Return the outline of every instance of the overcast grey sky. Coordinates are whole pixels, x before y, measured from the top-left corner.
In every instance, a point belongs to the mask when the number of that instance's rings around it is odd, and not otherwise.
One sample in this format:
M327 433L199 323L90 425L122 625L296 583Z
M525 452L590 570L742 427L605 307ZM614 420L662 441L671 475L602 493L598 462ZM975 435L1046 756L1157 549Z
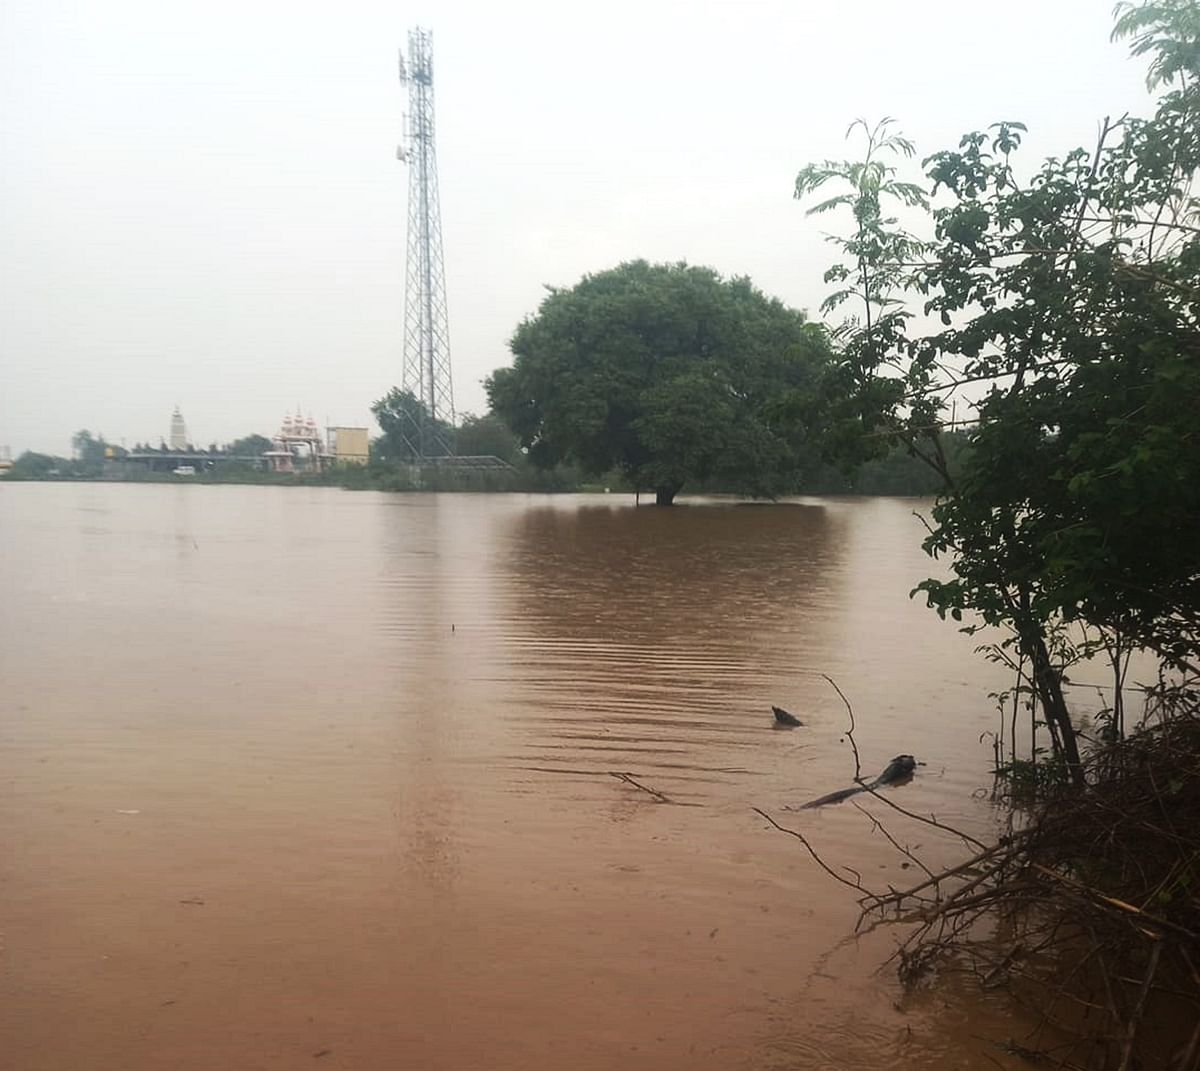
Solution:
M400 379L407 175L394 156L407 99L396 77L396 53L413 24L433 29L438 147L455 397L459 412L486 410L481 380L509 360L507 341L519 320L536 309L546 284L563 285L632 257L688 261L751 277L766 292L814 313L824 293L822 228L790 198L795 172L808 160L849 155L844 133L853 118L893 115L924 155L1000 118L1029 124L1028 159L1093 142L1097 117L1146 108L1142 66L1109 40L1112 0L1016 0L986 5L950 0L536 2L329 0L0 0L0 445L65 454L73 431L85 427L127 444L165 437L177 401L198 444L272 431L297 403L323 423L370 423L369 404Z

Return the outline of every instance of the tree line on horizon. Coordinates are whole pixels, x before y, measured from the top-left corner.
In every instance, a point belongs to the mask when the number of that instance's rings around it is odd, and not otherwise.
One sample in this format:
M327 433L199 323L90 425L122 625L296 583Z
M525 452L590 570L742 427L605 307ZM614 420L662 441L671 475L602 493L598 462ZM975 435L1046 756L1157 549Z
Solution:
M207 448L190 445L181 450L173 450L162 440L157 446L138 442L132 449L107 441L102 434L82 428L72 436L72 455L67 457L26 450L15 460L6 479L95 479L104 473L106 462L122 461L133 453L176 453L221 455L241 458L259 457L273 445L270 439L258 434L247 435L226 444L211 443Z

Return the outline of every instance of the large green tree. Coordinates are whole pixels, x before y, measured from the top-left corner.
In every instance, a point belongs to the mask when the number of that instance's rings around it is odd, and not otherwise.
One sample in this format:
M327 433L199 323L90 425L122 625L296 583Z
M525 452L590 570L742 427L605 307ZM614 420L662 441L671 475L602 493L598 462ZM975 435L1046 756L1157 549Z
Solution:
M822 328L806 321L805 315L763 295L745 278L724 279L708 268L634 261L585 278L571 289L551 289L536 315L521 323L511 341L514 365L495 371L485 384L493 410L507 422L538 466L572 461L590 475L619 470L638 489L654 490L657 504L668 506L685 483L715 481L727 488L765 496L789 489L798 464L795 439L772 414L771 404L783 393L815 389L831 352Z
M799 174L795 191L805 199L822 186L838 190L811 211L852 209L853 227L839 243L844 256L828 275L841 285L828 304L854 310L839 332L838 378L847 390L836 427L857 427L861 439L901 442L944 479L926 549L949 560L951 575L921 584L931 606L958 619L967 611L1008 630L1007 650L1043 709L1058 755L1077 783L1083 774L1062 680L1063 665L1077 654L1080 625L1117 659L1132 646L1155 651L1170 670L1195 672L1200 648L1200 207L1191 190L1200 168L1200 16L1196 4L1171 1L1119 6L1115 36L1132 36L1136 53L1151 56L1151 87L1167 87L1152 118L1105 122L1094 148L1070 150L1023 175L1018 160L1023 125L1002 122L924 160L928 188L900 181L897 169L914 148L883 125L867 130L867 153L856 163L811 165ZM955 396L972 420L963 470L952 475L945 462L943 435ZM928 209L928 230L918 238L903 229L888 203ZM917 309L941 324L940 330L915 330Z

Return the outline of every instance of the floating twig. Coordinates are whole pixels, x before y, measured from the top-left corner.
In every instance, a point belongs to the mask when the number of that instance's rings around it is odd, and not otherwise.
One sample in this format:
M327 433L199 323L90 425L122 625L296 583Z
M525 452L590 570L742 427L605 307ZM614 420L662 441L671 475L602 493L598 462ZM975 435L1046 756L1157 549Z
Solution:
M849 701L834 679L823 673L821 675L834 689L842 700L847 710L850 723L846 736L852 749L855 763L855 774L853 779L857 782L861 782L861 766L859 753L853 735L856 727L853 709Z
M675 801L661 792L640 783L630 774L626 772L622 772L610 771L610 776L629 784L634 787L654 797L658 802L667 803L674 803Z

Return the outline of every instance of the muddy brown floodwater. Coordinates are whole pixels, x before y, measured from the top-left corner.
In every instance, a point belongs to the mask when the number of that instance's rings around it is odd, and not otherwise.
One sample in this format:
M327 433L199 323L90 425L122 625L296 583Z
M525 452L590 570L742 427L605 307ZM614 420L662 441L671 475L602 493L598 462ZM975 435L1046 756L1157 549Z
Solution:
M907 751L928 763L902 792L905 805L987 832L996 817L974 791L986 781L995 669L972 655L972 642L907 595L929 569L912 500L813 500L764 508L694 500L672 510L636 509L623 497L381 495L264 487L23 484L0 487L0 1066L27 1071L178 1069L573 1069L994 1068L1006 1058L985 1040L1015 1033L1003 1009L949 983L907 998L881 963L893 937L848 941L857 908L792 839L769 830L752 805L806 830L828 859L896 884L909 876L863 815L848 805L794 814L783 809L848 783L853 771L841 703L819 674L833 675L854 703L865 770ZM903 831L935 860L958 850L919 830ZM804 729L773 731L771 703L800 715ZM675 801L667 805L608 774L623 771Z

